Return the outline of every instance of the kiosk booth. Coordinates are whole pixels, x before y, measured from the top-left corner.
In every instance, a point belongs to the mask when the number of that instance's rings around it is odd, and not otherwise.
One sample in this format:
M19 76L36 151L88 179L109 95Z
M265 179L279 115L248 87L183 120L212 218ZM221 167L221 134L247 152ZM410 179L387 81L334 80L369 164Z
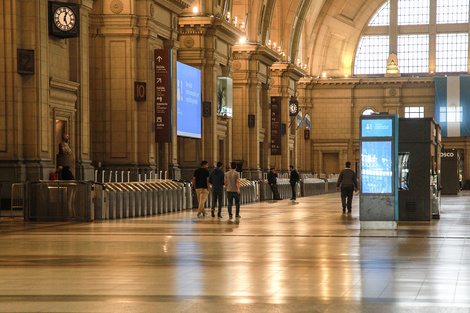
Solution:
M360 169L361 167L360 200L359 217L362 229L397 229L398 216L398 116L380 113L360 117Z
M401 179L399 193L399 221L429 221L433 218L439 218L439 201L440 170L441 166L440 162L441 146L441 127L437 124L433 118L399 118L399 153L402 162L399 165L399 171Z

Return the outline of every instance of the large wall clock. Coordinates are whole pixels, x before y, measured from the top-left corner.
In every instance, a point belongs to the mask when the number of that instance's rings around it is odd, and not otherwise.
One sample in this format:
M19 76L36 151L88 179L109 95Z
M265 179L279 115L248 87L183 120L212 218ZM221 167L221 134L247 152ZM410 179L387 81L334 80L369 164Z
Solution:
M79 6L75 4L60 2L55 2L49 1L49 34L58 37L63 38L78 37L80 32L79 21Z

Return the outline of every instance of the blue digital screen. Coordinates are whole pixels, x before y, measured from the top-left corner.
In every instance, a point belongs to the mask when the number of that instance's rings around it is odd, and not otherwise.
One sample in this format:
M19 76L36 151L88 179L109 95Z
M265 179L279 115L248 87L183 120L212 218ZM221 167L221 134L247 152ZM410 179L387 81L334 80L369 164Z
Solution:
M362 143L361 168L361 185L363 193L385 194L389 194L393 192L392 184L393 180L392 161L392 145L391 141L368 141Z
M201 71L198 69L179 62L177 62L177 135L180 136L195 138L201 138Z
M362 133L362 137L391 137L393 132L392 119L363 119L361 127Z

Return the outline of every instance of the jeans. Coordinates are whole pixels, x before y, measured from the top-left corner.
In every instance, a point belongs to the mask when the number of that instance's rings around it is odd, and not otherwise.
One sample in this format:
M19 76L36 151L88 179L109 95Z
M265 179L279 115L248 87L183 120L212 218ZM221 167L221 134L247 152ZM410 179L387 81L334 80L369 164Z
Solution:
M224 191L222 190L214 190L213 188L212 193L212 211L216 210L215 209L216 203L218 203L218 215L221 215L222 206L223 202L223 195Z
M236 211L236 215L238 216L240 212L240 194L239 194L236 192L227 192L228 208L228 212L231 217L232 215L232 209L233 199L235 199Z
M204 210L205 203L207 199L209 192L207 188L197 188L196 191L198 202L198 214L203 213L205 213L205 208Z

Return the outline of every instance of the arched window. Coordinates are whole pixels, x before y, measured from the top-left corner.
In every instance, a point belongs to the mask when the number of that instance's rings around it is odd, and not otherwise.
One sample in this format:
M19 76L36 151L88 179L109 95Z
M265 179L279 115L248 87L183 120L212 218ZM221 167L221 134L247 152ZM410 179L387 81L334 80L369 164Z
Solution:
M413 73L428 73L439 72L443 73L456 72L468 72L469 32L468 28L469 18L469 0L389 0L380 7L371 19L357 48L354 66L354 75L368 75L385 74L388 56L392 53L397 53L399 70L402 74Z

